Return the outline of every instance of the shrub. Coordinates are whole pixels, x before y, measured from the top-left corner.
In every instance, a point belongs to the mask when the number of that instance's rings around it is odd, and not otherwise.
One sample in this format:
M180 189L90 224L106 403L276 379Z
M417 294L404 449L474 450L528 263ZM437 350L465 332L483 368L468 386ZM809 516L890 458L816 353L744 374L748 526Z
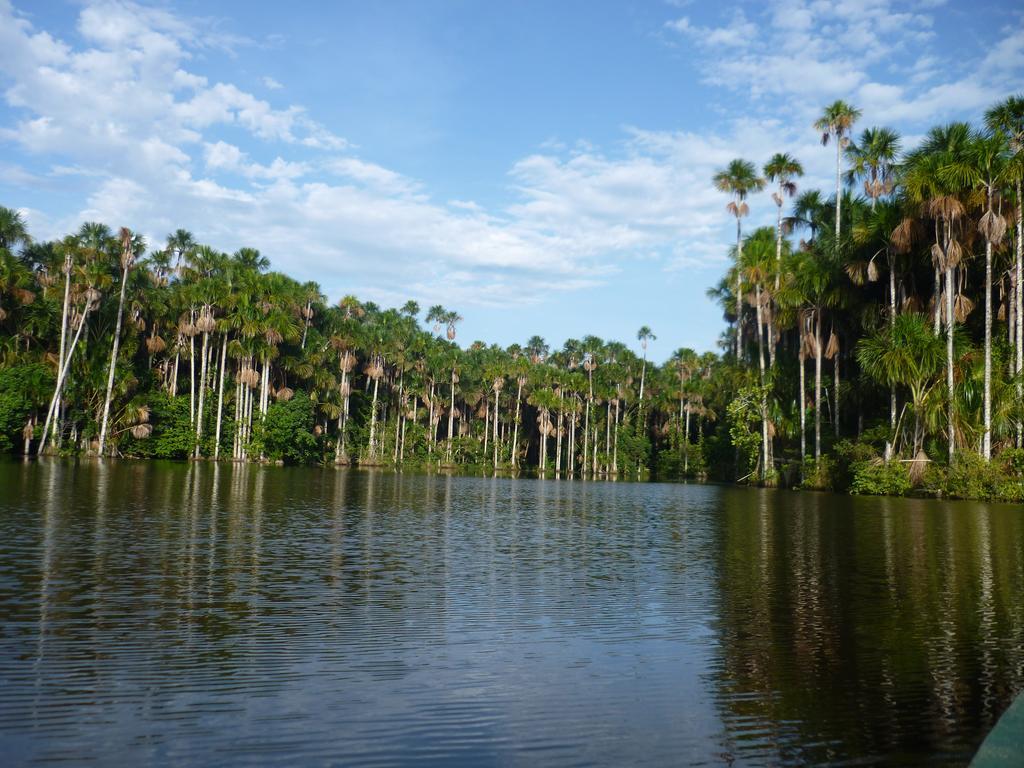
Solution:
M988 462L974 452L962 452L955 457L953 463L942 473L935 473L936 479L940 479L942 484L939 490L952 498L991 500L1000 498L1000 487L1006 479L998 462Z
M908 467L904 463L897 461L884 462L876 458L866 461L857 462L851 466L852 480L849 489L851 493L859 495L889 495L898 496L906 494L912 487Z
M53 374L47 367L39 363L33 363L0 370L0 453L9 453L21 449L22 434L31 414L35 411L38 422L44 421L46 408L49 401L49 392L53 386Z
M851 491L855 478L855 468L879 458L878 452L873 446L861 441L842 440L834 445L834 452L836 460L831 470L830 487L837 491Z
M801 487L806 489L821 490L835 490L835 460L826 454L819 459L808 458L804 461Z
M288 401L274 403L269 406L265 419L257 428L256 443L266 457L273 460L281 460L289 464L308 464L318 462L321 458L319 442L313 430L315 421L314 406L306 393L299 391Z

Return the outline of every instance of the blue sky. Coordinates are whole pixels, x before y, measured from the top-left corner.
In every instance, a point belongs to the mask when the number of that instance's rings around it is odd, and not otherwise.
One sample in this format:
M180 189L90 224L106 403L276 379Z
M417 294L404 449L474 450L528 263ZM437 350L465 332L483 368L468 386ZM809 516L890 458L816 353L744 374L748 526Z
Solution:
M724 270L732 229L710 175L736 155L762 163L775 151L788 151L804 161L803 187L830 188L833 157L810 127L822 104L844 97L865 111L860 126L889 125L902 131L909 146L934 122L976 117L991 103L1024 87L1024 7L1005 0L962 3L933 0L769 0L756 3L651 2L345 2L323 3L163 2L0 2L0 203L23 210L36 237L56 237L91 219L133 228L157 243L179 226L219 249L258 246L283 272L318 281L332 302L348 292L386 305L442 303L465 316L458 339L513 343L538 333L554 344L590 333L635 343L636 329L646 323L658 334L650 353L662 359L680 345L713 350L723 327L720 309L704 295ZM768 194L753 201L747 228L775 221Z

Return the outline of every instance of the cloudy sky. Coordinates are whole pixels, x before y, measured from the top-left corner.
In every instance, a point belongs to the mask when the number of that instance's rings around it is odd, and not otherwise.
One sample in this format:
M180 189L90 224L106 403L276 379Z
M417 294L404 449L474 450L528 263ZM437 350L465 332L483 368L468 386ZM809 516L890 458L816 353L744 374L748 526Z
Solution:
M713 171L738 155L762 164L776 150L796 154L808 170L802 186L829 188L833 157L810 127L821 105L840 97L864 109L860 127L889 124L911 144L934 122L977 117L991 103L1024 87L1024 7L1016 1L767 0L751 3L562 0L288 3L193 1L151 3L0 0L0 204L24 210L36 238L56 237L91 219L139 230L155 245L180 226L221 250L257 246L280 271L319 282L331 301L348 292L386 305L443 303L466 317L458 337L509 344L538 333L554 344L589 333L635 342L636 328L648 323L658 336L651 353L662 359L678 346L714 349L722 329L721 312L704 294L721 274L732 231L720 195L709 184ZM769 196L754 201L748 227L774 221Z

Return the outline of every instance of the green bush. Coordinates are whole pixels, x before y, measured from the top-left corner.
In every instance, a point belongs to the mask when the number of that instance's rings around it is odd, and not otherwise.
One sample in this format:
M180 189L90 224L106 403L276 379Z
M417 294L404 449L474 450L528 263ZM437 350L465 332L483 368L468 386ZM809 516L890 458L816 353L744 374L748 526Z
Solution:
M945 494L954 498L991 500L999 497L999 487L1004 479L1001 469L995 462L988 462L974 452L963 452L956 455L953 462L946 470L943 490Z
M855 468L879 458L877 450L871 445L861 441L842 440L836 443L834 447L835 461L831 468L830 488L837 491L850 491L856 493L852 488L855 478Z
M898 496L906 494L912 487L908 468L904 463L897 461L884 462L876 458L865 461L861 461L851 465L852 481L849 488L851 493L859 495L887 495Z
M0 370L0 453L10 453L21 449L24 429L34 411L40 426L45 419L45 412L49 402L49 394L55 384L52 372L45 365L38 363L31 363ZM37 429L37 434L42 430Z
M306 393L299 391L289 401L273 403L268 409L264 421L255 428L255 442L258 451L261 447L263 455L272 460L281 460L288 464L307 464L316 463L321 460L321 452L318 438L314 433L315 420L313 404Z
M1011 448L1003 451L998 455L997 459L1007 477L1020 478L1024 478L1024 449L1018 448Z
M173 398L163 391L149 395L148 403L150 410L149 422L154 430L148 438L136 439L128 431L120 438L119 449L125 456L165 459L184 459L191 455L194 444L195 431L189 416L189 395L183 395Z
M806 489L819 490L835 490L836 474L835 459L827 455L823 455L817 460L808 457L804 460L801 487Z

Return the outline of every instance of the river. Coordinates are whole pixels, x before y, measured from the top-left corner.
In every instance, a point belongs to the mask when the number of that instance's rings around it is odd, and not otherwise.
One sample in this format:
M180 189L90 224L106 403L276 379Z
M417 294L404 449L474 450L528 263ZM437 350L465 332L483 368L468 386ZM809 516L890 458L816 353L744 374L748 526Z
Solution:
M965 763L1024 682L1024 512L1019 507L925 500L863 498L718 486L430 476L333 469L49 460L0 464L0 749L5 765L51 763L219 765L749 765Z

